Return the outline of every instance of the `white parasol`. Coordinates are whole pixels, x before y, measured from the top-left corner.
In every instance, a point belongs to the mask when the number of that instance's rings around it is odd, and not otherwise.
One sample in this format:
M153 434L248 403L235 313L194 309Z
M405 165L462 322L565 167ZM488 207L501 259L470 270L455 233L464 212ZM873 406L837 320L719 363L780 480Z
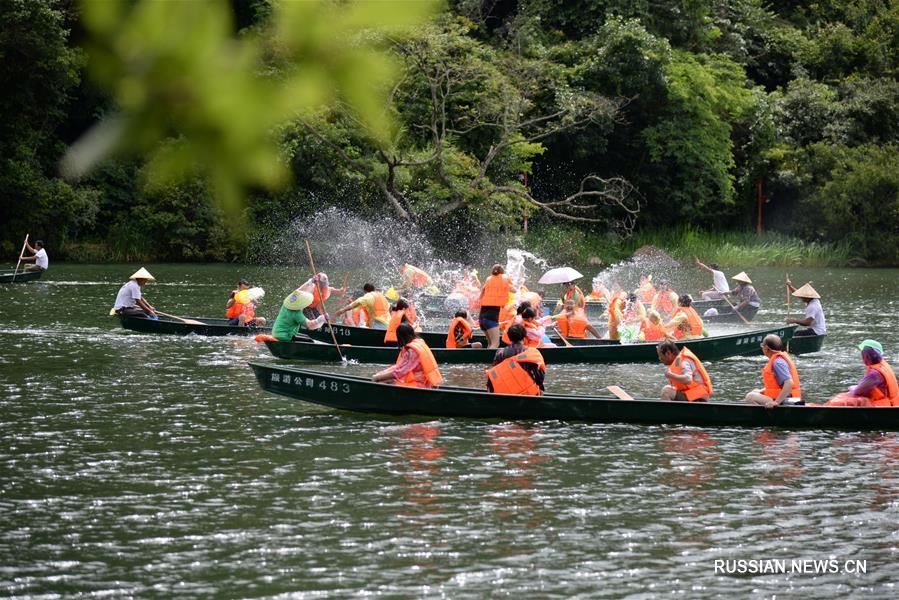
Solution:
M559 267L548 271L539 279L538 283L543 284L558 284L570 282L583 277L583 275L574 269L569 267Z

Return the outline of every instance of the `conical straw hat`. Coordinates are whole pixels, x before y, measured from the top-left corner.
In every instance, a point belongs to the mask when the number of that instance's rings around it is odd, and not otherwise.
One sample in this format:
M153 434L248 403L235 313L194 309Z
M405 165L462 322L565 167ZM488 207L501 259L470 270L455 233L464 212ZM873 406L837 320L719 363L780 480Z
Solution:
M812 286L808 283L792 292L792 295L799 298L818 299L821 297Z
M745 272L740 272L740 273L732 277L733 280L744 283L751 284L752 282L751 280Z
M143 279L150 281L155 281L155 278L144 268L142 267L137 271L129 278L130 280Z
M297 289L284 299L283 306L289 310L301 310L309 306L313 302L313 297L311 293Z

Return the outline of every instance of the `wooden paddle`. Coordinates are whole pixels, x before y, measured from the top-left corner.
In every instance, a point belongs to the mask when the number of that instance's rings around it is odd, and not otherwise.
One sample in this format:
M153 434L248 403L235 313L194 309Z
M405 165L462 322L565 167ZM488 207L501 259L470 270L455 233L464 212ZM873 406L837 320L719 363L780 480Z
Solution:
M326 323L327 324L335 347L341 359L342 364L346 365L349 363L343 354L338 343L332 326L331 325L328 313L325 310L324 314ZM305 242L307 254L309 260L313 278L318 272L315 266L311 251L311 247L307 238ZM313 281L313 286L318 284ZM324 305L322 308L326 308Z
M788 274L786 274L786 293L787 297L786 301L787 311L787 319L789 319L791 315L791 300L790 283L790 279Z
M554 327L553 330L557 333L564 343L566 347L572 347L573 345L565 338L557 327Z
M734 305L728 300L726 295L723 292L721 296L722 297L735 314L736 313L745 324L750 325L749 321L740 313L736 309Z
M175 319L182 322L186 324L197 325L205 325L207 324L197 320L192 319L188 319L174 315L169 314L158 310L155 310L156 314Z
M609 385L606 389L618 398L622 400L633 400L635 399L620 387L615 385Z
M30 234L26 234L20 254L12 280L14 282L16 277L22 260L23 260L25 248L26 248L28 240Z

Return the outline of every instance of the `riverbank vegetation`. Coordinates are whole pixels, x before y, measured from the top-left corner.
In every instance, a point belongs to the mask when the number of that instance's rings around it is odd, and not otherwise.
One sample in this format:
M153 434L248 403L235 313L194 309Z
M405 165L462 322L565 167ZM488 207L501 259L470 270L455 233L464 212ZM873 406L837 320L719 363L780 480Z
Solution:
M330 3L295 3L313 12L283 16L278 3L261 0L200 3L129 3L8 0L0 5L3 98L0 102L0 250L14 256L25 231L46 240L57 256L75 259L254 260L254 231L279 229L329 206L369 219L388 217L429 237L437 247L459 257L496 239L518 239L553 259L619 258L646 244L659 247L680 260L696 255L730 265L899 265L899 3L870 0L769 3L762 0L627 2L607 0L489 2L453 0L427 14L405 19L402 34L377 33L378 21L341 19L347 39L362 33L373 54L349 55L326 34ZM132 153L107 157L78 179L60 178L60 161L85 134L112 115L140 115L130 137ZM198 11L193 22L215 23L191 35L176 35L166 27L179 10ZM259 98L299 76L291 102L266 110ZM134 56L156 57L169 71L135 70ZM284 32L286 18L298 32L319 32L305 46ZM93 6L119 5L114 17L98 19ZM364 71L367 88L344 84ZM760 194L764 235L755 235ZM160 178L160 164L179 177ZM209 59L234 56L226 65Z

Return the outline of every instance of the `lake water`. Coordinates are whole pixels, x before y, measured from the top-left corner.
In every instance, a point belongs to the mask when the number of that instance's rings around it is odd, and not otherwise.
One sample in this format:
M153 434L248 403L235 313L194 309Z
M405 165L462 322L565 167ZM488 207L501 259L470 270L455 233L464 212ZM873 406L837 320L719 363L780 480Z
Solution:
M39 283L0 286L0 438L0 594L7 596L139 596L143 597L352 596L480 598L486 596L568 597L747 596L895 598L899 593L899 437L896 433L603 425L553 422L491 422L380 417L336 412L261 392L245 362L271 357L251 339L156 336L125 332L107 313L122 282L140 265L54 265ZM893 363L899 363L899 270L790 269L796 285L810 280L823 297L830 332L823 352L797 359L805 395L818 402L856 382L864 372L855 345L867 336L880 340ZM235 279L246 276L269 292L259 312L272 317L281 298L304 279L302 269L201 265L147 265L158 281L144 288L149 300L166 313L219 317ZM661 364L552 367L546 385L555 392L593 393L614 382L636 395L656 395L663 382ZM736 401L761 382L762 357L731 359L709 365L718 398ZM781 321L786 311L782 269L752 269L750 274L765 303L755 322L761 326ZM457 365L443 370L450 385L482 385L482 368ZM692 291L710 285L703 273L689 273L674 284ZM786 572L732 573L754 567L725 561L780 560L755 566ZM326 365L321 368L368 375L379 367Z

